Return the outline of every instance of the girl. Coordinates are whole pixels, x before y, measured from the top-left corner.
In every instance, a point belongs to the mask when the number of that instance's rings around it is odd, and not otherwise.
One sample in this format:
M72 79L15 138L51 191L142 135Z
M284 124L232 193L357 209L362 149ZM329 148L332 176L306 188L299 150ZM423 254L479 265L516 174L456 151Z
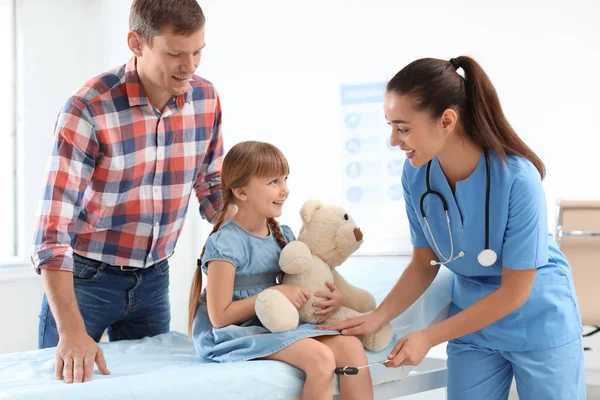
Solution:
M231 220L223 222L224 216L216 223L201 256L201 269L196 270L190 297L190 331L196 349L201 356L220 362L230 362L257 359L279 360L290 364L304 371L306 375L302 399L332 399L334 384L334 371L336 367L367 364L366 354L358 338L341 336L339 332L317 331L314 324L302 324L293 332L271 333L262 326L255 313L255 301L259 292L270 287L279 290L299 309L312 295L300 287L276 284L276 278L280 271L278 262L281 249L295 237L288 226L279 226L275 218L281 215L283 205L289 193L287 186L288 164L282 153L270 144L252 141L236 144L224 158L222 173L222 188L225 211L232 205L238 208ZM344 399L373 399L371 375L366 370L356 376L340 377L340 391ZM324 317L341 307L341 294L331 285L332 293L314 295L329 299L320 303ZM201 293L202 271L207 274L207 288Z
M384 103L385 115L392 128L390 143L406 152L407 159L403 175L403 184L414 252L410 264L392 291L373 314L321 327L325 329L343 329L342 334L351 335L372 332L407 309L431 284L442 263L455 274L450 316L447 320L402 338L390 354L388 366L417 365L433 346L448 341L448 399L507 399L514 375L520 400L543 399L586 399L581 335L582 327L569 264L547 229L546 202L542 182L545 172L543 163L512 129L503 113L495 90L486 74L472 58L462 56L452 60L420 59L406 66L388 83ZM456 72L460 67L464 72L464 78Z

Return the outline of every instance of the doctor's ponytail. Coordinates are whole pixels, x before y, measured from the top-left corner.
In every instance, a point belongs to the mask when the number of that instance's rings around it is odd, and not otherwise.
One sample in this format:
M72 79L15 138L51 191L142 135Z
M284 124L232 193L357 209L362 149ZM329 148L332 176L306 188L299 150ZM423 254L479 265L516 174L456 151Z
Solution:
M434 118L439 118L446 109L453 109L457 112L467 134L476 143L484 148L492 150L504 160L511 154L529 159L539 172L542 180L545 176L545 166L539 157L523 141L512 128L505 116L495 89L488 76L475 60L466 56L460 56L449 61L430 58L419 59L406 66L391 79L387 86L387 91L412 97L418 110L427 112ZM457 73L458 68L463 68L464 78Z

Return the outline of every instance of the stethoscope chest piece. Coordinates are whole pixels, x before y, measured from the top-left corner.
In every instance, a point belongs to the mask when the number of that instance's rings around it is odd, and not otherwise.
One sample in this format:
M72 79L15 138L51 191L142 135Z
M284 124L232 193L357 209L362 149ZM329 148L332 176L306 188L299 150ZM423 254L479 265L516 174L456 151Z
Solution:
M497 260L497 255L495 251L490 249L485 249L478 254L477 258L480 265L484 267L489 267L495 264Z

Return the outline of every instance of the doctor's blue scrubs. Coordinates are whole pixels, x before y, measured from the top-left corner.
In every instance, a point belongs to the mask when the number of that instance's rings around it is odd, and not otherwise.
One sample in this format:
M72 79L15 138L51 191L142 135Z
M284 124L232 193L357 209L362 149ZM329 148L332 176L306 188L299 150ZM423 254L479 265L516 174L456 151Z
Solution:
M496 263L490 267L482 267L476 257L485 247L486 177L486 162L483 152L475 171L465 180L457 182L453 193L437 159L432 160L430 174L431 188L443 195L447 203L454 245L454 257L462 250L465 256L444 265L455 273L450 316L458 313L499 288L503 267L516 270L537 269L534 284L526 303L521 307L492 325L448 343L448 399L507 399L513 375L521 400L586 399L582 341L582 325L570 267L547 228L546 201L539 172L529 160L511 155L505 163L493 152L489 151L491 182L490 180L489 246L499 255ZM437 251L420 211L420 200L426 189L426 165L414 169L407 159L402 177L412 243L416 247L431 247L440 260L444 259ZM450 255L450 237L442 203L436 195L427 195L424 201L424 209L432 232L439 249L446 258Z

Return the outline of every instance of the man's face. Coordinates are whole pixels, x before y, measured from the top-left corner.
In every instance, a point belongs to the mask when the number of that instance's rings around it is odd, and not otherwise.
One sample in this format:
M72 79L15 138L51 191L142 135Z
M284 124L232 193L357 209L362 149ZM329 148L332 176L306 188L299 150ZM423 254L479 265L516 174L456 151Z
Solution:
M160 34L153 37L150 42L142 39L141 46L141 56L138 56L137 63L138 71L142 71L144 77L148 80L154 91L163 91L172 96L177 96L186 92L190 87L190 79L199 65L202 51L205 45L204 32L203 27L190 35L174 34L171 28L167 27L162 30Z

